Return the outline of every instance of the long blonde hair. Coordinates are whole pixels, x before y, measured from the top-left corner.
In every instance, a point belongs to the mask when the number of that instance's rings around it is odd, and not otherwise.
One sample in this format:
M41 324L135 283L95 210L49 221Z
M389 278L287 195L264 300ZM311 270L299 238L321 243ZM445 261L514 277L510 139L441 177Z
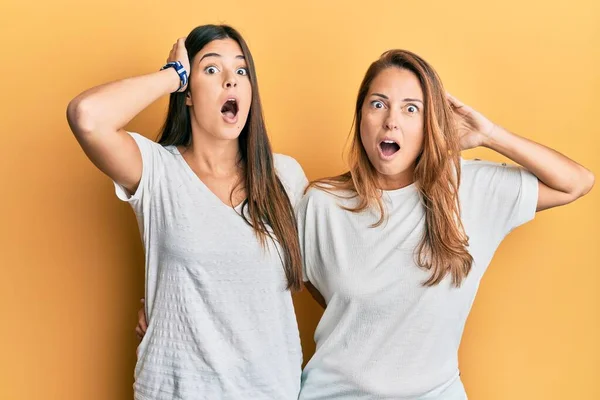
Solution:
M423 236L416 250L416 262L419 267L431 271L430 278L423 283L427 286L433 286L441 282L447 274L451 274L453 285L458 288L471 269L473 258L467 251L468 241L460 216L460 207L458 195L461 172L459 138L452 110L441 81L434 69L425 61L414 53L403 50L391 50L386 52L377 60L371 64L360 86L356 103L354 124L354 132L349 152L349 171L338 176L317 180L309 185L335 194L341 191L349 192L359 201L355 207L342 207L349 211L358 213L374 206L380 213L380 218L372 227L380 226L386 218L382 195L382 190L378 187L377 172L370 162L360 137L361 111L372 81L384 70L391 67L405 69L411 71L418 77L424 96L424 137L422 153L417 157L414 176L425 211L425 227Z

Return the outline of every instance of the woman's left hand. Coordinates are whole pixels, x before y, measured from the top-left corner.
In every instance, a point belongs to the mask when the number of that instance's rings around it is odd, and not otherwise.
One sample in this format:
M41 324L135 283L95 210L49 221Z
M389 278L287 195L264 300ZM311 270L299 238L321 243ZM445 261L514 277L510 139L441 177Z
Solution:
M457 124L460 141L461 150L465 150L481 146L484 146L488 143L496 125L483 115L454 97L447 92L447 97L451 105L455 120Z

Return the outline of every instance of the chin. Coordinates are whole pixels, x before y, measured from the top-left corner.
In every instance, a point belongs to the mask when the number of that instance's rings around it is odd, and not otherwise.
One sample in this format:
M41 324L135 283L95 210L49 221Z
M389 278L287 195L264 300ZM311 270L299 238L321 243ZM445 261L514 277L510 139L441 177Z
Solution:
M403 170L402 169L394 168L378 168L377 171L380 175L388 177L394 177L399 175L402 174Z
M375 169L380 175L392 178L392 177L396 177L402 175L407 172L409 168L403 164L397 165L399 164L393 165L385 165L379 164L375 165Z
M226 127L218 129L215 133L214 131L213 136L219 139L224 140L233 140L238 139L241 133L242 129L240 129L236 127Z

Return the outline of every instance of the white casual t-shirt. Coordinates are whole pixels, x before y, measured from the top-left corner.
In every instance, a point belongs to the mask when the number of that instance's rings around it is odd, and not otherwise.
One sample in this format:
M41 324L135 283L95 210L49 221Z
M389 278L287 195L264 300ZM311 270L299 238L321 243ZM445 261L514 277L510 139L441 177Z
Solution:
M296 318L282 263L278 253L281 249L269 240L267 248L262 248L253 230L240 216L241 207L234 209L226 205L204 185L183 158L175 146L164 147L140 135L131 133L142 153L143 171L139 187L133 197L116 184L118 198L130 203L136 214L145 250L147 331L140 345L134 384L135 400L246 399L285 400L297 399L300 387L302 355ZM294 205L299 201L307 183L303 170L293 158L275 154L274 159L277 173Z
M431 274L415 264L415 249L422 236L425 220L424 208L415 184L396 190L383 192L388 218L380 227L368 227L378 220L379 213L371 210L356 214L343 210L338 204L353 206L357 200L344 200L318 189L311 188L298 207L300 238L305 264L305 276L325 298L327 307L315 333L316 352L305 368L302 378L301 400L367 399L464 400L466 396L459 374L457 354L466 319L471 308L480 280L502 239L513 229L534 218L538 195L538 179L520 167L474 160L462 162L461 182L459 193L463 224L470 239L468 249L474 260L470 273L459 288L452 287L450 275L435 287L422 286Z

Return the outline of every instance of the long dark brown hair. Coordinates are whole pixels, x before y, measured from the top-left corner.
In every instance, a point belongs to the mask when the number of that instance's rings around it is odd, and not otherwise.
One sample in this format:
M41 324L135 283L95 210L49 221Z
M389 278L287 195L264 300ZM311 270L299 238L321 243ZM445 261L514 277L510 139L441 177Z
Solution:
M342 191L350 192L358 201L356 207L346 209L352 212L360 212L373 206L380 211L380 218L373 226L380 226L385 220L385 211L382 199L382 192L377 183L377 172L371 163L362 144L360 133L362 107L374 79L386 68L398 68L411 71L418 77L424 96L424 139L422 152L416 160L414 176L425 210L425 227L423 236L416 250L416 262L421 268L431 271L431 275L424 285L431 286L440 283L447 274L451 274L453 285L458 287L471 269L473 258L467 251L468 241L461 220L458 193L461 171L459 137L452 110L441 81L434 69L418 55L404 50L389 50L370 65L360 86L355 107L354 132L349 153L350 170L342 175L314 181L311 185L336 194Z
M271 146L267 134L259 93L256 73L252 55L244 39L234 28L226 25L205 25L194 28L186 39L185 44L190 61L205 46L214 40L231 39L237 42L241 48L247 64L249 78L252 88L252 99L248 118L239 137L240 162L244 174L239 185L245 189L247 197L243 202L241 216L252 227L264 247L268 238L278 241L283 251L282 260L287 280L287 288L296 291L301 288L302 280L301 257L295 216L294 211L283 185L276 174ZM190 146L192 139L192 132L190 114L186 101L187 92L171 93L167 117L158 141L161 145Z

